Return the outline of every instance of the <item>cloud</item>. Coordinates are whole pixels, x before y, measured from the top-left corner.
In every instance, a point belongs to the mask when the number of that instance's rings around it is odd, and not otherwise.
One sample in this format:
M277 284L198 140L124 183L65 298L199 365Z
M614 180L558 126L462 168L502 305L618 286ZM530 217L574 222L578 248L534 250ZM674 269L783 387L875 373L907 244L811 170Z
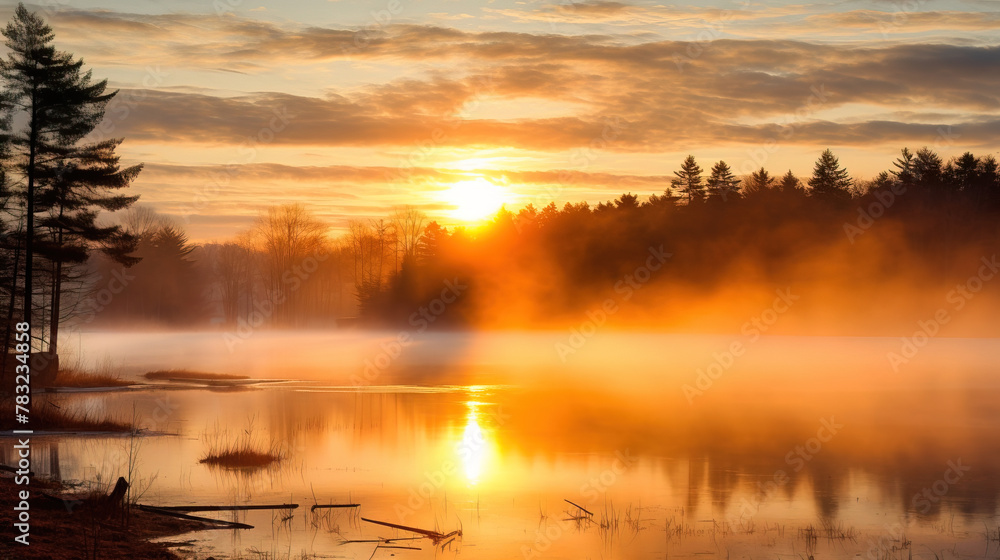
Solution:
M660 42L629 46L606 44L602 38L498 37L487 45L454 44L451 48L442 41L419 47L465 52L464 60L486 55L493 64L456 65L453 75L433 74L390 81L320 97L272 93L226 96L192 90L124 90L121 97L133 105L111 104L106 118L113 124L114 134L138 141L245 145L249 149L260 143L309 146L509 147L532 150L553 151L584 147L607 135L608 122L619 122L610 150L655 152L703 145L767 141L774 126L795 126L797 142L821 145L849 138L862 145L899 141L897 130L921 131L931 124L904 120L895 129L882 122L869 124L866 137L849 132L860 128L852 116L832 117L838 108L862 106L894 112L902 120L906 112L944 110L956 115L950 124L969 130L968 141L985 143L989 128L978 125L1000 116L1000 48L950 45L841 46L770 40L719 40L692 50L692 43ZM572 105L575 114L546 118L497 117L475 111L482 100L540 99ZM508 51L507 59L479 49Z
M830 27L873 30L883 33L924 32L928 31L941 32L948 30L961 31L996 30L1000 29L1000 12L922 11L910 11L896 10L892 11L854 10L855 11L811 15L805 21L818 29Z
M613 185L631 187L668 184L672 177L625 174L571 170L520 171L484 169L457 169L422 167L416 166L402 169L386 166L356 166L342 165L320 166L295 166L271 163L249 163L232 166L220 165L185 165L154 163L145 166L142 176L144 180L163 183L178 182L210 182L216 177L227 176L232 182L265 183L293 183L348 184L353 185L384 184L389 176L406 181L422 181L449 184L473 176L485 176L515 184L532 185L548 185L560 183L569 183L582 186L602 186ZM355 192L331 192L330 197L349 199L359 199Z
M586 1L545 5L537 9L484 8L484 11L504 16L513 20L525 22L540 21L554 23L585 24L596 23L607 24L638 25L687 23L696 25L708 22L722 23L732 21L770 18L799 11L796 7L771 8L766 11L755 11L744 8L736 9L710 8L691 6L643 6L611 1Z

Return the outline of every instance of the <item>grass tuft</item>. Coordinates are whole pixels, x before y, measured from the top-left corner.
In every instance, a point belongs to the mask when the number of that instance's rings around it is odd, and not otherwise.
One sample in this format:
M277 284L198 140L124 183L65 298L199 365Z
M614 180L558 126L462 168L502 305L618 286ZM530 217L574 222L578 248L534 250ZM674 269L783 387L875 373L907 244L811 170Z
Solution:
M268 467L280 461L282 457L278 445L272 443L266 446L255 437L253 425L253 419L251 419L247 428L235 439L226 439L218 436L206 456L201 459L200 463L231 469L255 469Z

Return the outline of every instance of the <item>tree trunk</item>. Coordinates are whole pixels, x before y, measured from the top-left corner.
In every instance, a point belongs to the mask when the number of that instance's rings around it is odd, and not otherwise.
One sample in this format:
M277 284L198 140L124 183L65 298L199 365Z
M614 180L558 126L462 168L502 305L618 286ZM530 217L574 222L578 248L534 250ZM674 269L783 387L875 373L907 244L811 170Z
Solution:
M29 125L29 159L26 171L27 178L26 191L26 217L25 240L25 266L24 305L24 321L30 325L32 317L33 246L34 228L34 194L35 164L38 134L37 109L37 91L33 91L31 102L31 117Z
M61 295L62 263L58 261L55 266L52 291L51 317L49 328L50 333L48 351L53 354L57 354L57 344L61 306Z
M17 279L19 271L21 245L19 241L15 243L14 261L11 279L10 298L8 305L8 319L5 323L4 328L4 338L3 347L5 350L10 347L10 339L12 323L16 306L17 284ZM4 359L0 365L0 377L6 384L6 377L8 360Z

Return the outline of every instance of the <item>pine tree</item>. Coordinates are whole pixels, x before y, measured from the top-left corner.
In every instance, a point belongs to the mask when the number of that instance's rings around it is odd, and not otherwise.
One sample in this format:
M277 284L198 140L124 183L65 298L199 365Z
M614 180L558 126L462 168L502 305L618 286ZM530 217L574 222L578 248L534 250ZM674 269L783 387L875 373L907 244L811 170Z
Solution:
M849 200L851 196L850 189L853 183L846 169L841 167L839 161L834 155L831 150L827 149L821 155L815 165L813 175L808 183L812 190L812 196L824 200L833 202Z
M913 171L916 178L916 182L919 190L926 193L935 193L947 189L943 179L943 162L940 156L926 146L917 151L913 160Z
M717 198L726 201L739 196L739 186L740 180L734 176L729 166L724 161L720 161L713 166L710 176L707 181L707 189L710 198Z
M783 194L795 194L802 193L804 190L799 179L789 170L786 174L779 179L776 188Z
M621 210L635 210L639 208L638 196L629 193L625 193L615 201L615 208Z
M19 3L13 19L3 31L9 52L6 60L0 61L0 72L9 96L5 104L5 118L18 115L26 124L20 132L4 128L4 138L13 148L4 162L8 168L16 168L24 178L20 188L26 204L24 314L26 322L32 319L34 274L42 269L34 260L40 258L50 274L49 305L49 352L56 354L63 280L68 265L84 262L92 251L100 250L122 265L135 264L129 253L134 250L136 241L118 226L99 226L96 221L99 211L115 211L129 207L138 197L115 194L118 190L128 187L142 166L121 168L115 150L121 140L84 143L84 138L103 120L104 108L117 92L106 93L106 80L92 83L90 71L83 71L83 61L54 48L52 28Z
M875 178L871 180L867 186L867 193L890 190L898 183L898 180L885 171L881 171Z
M667 187L662 195L652 194L646 202L641 206L664 210L673 209L676 207L676 201L680 198L672 192L671 188Z
M891 171L904 188L910 188L915 182L916 178L914 172L914 167L913 154L905 146L901 151L901 157L896 159L892 165L897 168Z
M679 191L687 196L689 204L695 201L701 201L705 196L701 175L702 170L697 164L693 155L689 155L684 161L680 170L674 172L676 178L671 181L671 186L678 189Z
M743 182L743 194L748 197L755 196L768 192L774 185L775 179L763 167L758 170L750 174Z

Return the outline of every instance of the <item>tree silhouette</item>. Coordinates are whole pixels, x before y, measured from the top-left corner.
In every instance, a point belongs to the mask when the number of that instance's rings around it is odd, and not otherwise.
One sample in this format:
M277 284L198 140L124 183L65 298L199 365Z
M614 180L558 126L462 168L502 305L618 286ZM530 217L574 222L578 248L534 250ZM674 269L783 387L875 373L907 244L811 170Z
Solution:
M705 194L701 174L702 170L697 164L693 155L689 155L684 161L680 170L674 172L676 177L671 181L671 186L679 190L682 194L687 196L688 203L703 200Z
M739 195L739 188L740 180L734 176L729 166L723 161L718 161L712 168L710 176L707 181L707 188L709 197L720 199L726 201Z
M793 173L790 169L788 172L779 179L776 188L783 194L789 195L790 194L797 194L804 193L804 190L800 181Z
M743 195L749 197L759 196L771 190L776 180L763 167L752 173L744 179L742 191Z
M830 150L826 149L815 164L813 175L808 182L813 197L833 203L848 201L851 197L850 188L853 183L846 169L841 167L839 161Z
M19 3L13 19L3 31L9 51L7 58L0 63L0 75L8 88L4 111L26 121L25 127L15 133L6 128L5 139L13 147L4 164L17 168L24 177L20 195L25 199L25 259L24 316L28 322L32 317L34 281L36 269L35 256L44 259L50 279L48 294L49 324L48 351L57 353L58 330L62 318L60 308L65 267L84 262L92 251L99 249L116 261L128 265L137 261L128 255L134 250L136 241L118 226L99 226L96 219L100 211L112 212L126 208L139 197L116 194L128 186L141 170L141 166L121 168L115 150L121 141L116 139L86 144L80 143L102 120L105 107L115 94L106 92L107 81L92 82L90 72L83 72L83 60L74 60L72 55L54 49L52 28Z
M891 163L896 168L889 172L895 176L904 188L908 189L914 185L916 181L914 169L914 160L912 152L907 148L904 147L901 151L901 156Z
M637 210L640 206L637 196L630 193L627 193L620 196L615 202L615 208L621 210Z
M943 163L941 158L933 151L926 147L924 147L917 151L913 160L913 171L916 178L916 184L920 192L925 195L936 192L944 189L943 173Z

